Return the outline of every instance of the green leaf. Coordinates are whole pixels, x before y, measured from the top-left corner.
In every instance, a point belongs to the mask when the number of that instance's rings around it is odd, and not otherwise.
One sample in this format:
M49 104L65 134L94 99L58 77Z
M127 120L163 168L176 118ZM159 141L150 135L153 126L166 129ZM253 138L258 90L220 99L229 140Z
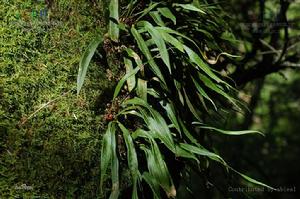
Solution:
M159 112L158 112L151 107L148 103L143 100L139 98L135 97L135 98L127 100L124 105L129 104L131 104L136 106L138 105L146 108L152 114L150 115L145 113L141 113L144 115L144 119L150 131L152 131L170 150L174 152L175 151L174 142L169 128L166 122ZM140 112L142 111L141 109Z
M149 174L151 173L145 172L144 172L142 176L142 177L150 187L150 188L152 191L154 199L160 199L161 197L159 195L160 192L159 185L155 178L152 178L154 177Z
M258 134L264 136L264 134L258 131L253 130L249 130L235 131L224 130L213 127L206 126L202 126L199 128L213 130L223 134L230 135L239 135L254 134Z
M158 113L152 118L153 117L148 117L147 120L147 125L150 131L156 135L170 150L174 152L175 151L174 142L171 133L167 124L163 118Z
M187 104L189 109L190 109L191 112L195 117L198 121L202 121L199 114L199 111L195 109L193 105L190 101L188 96L184 88L183 90L185 98Z
M174 80L174 84L176 88L178 95L180 101L183 106L185 103L183 96L181 91L182 87L181 83L175 79Z
M126 74L131 74L134 69L133 68L132 62L131 60L124 57L124 62L126 70ZM128 77L127 82L128 87L128 91L131 92L134 88L136 84L136 79L134 75L130 76L132 77Z
M196 156L192 153L184 149L179 146L176 146L176 156L179 157L187 158L195 160L198 164L200 163Z
M166 83L160 69L159 68L155 62L144 40L138 31L132 25L131 31L134 37L137 42L139 48L145 56L146 57L148 61L150 66L151 66L151 69L157 76L162 82L165 86Z
M127 54L135 60L135 62L140 69L140 71L142 75L143 77L144 75L144 64L143 64L141 59L140 57L136 52L129 48L126 48L126 50Z
M196 146L198 147L188 144L184 143L180 143L180 147L181 147L186 150L192 153L197 154L203 156L205 156L215 161L219 162L225 166L227 166L227 163L218 155L214 153L209 151L203 147L199 146Z
M147 81L142 79L138 78L137 89L137 96L144 100L146 103L147 101Z
M103 137L101 153L101 162L100 166L101 170L100 179L100 183L101 193L103 193L102 189L103 187L104 178L108 167L111 163L112 155L111 142L112 144L112 137L114 136L115 132L115 126L112 122L108 124L108 126L106 132Z
M137 67L133 70L129 72L131 73L127 73L118 83L116 87L114 93L114 98L113 96L114 100L118 95L124 84L127 80L138 72L140 68L138 67Z
M156 179L161 187L163 188L167 195L171 197L175 197L176 195L176 190L173 184L173 182L171 176L169 172L166 164L162 157L162 155L155 141L153 139L149 141L151 142L151 148L150 150L142 146L142 150L144 150L147 158L147 161L148 169L152 178Z
M200 49L196 43L196 42L191 39L183 34L179 33L179 32L167 27L157 27L155 28L159 31L163 31L167 33L176 35L181 37L189 41L200 51Z
M151 10L150 15L156 24L160 26L165 26L164 22L163 21L160 16L158 11L152 11Z
M217 112L217 108L214 102L213 101L206 93L201 87L199 83L192 77L192 79L196 88L200 94L202 96L207 99L207 100L211 102Z
M232 168L230 168L230 169L239 175L247 181L254 184L265 187L272 190L276 190L276 189L261 182L251 178L248 176L239 172Z
M91 60L99 44L103 42L103 37L101 36L97 36L89 45L88 47L82 56L79 65L79 69L77 79L77 94L79 94L84 82L86 76L87 70L89 66Z
M146 15L158 5L161 3L151 3L148 7L141 12L139 13L137 13L137 15L141 14L141 17L140 15L136 21L140 21L139 20Z
M176 18L172 12L171 12L169 8L165 7L160 8L156 9L165 17L171 20L173 20L171 21L175 24L173 25L176 25Z
M183 121L179 118L178 119L178 120L183 132L188 139L194 144L198 146L200 146L198 142L197 141L188 130L185 125Z
M186 10L198 12L204 14L206 14L204 11L191 4L182 4L174 3L173 6L178 7L180 7Z
M156 28L159 32L162 37L165 41L166 42L167 42L172 45L179 50L179 51L184 52L184 47L183 42L180 41L176 38L172 36L166 31L163 29Z
M234 105L238 108L240 107L236 104L236 100L230 96L219 87L217 85L204 75L200 73L198 73L199 78L204 84L206 86L217 93L221 95L227 99Z
M172 103L168 103L164 106L161 106L165 109L170 120L175 127L180 134L181 132L181 131L179 123L177 119L177 117L174 106ZM163 102L160 104L163 105Z
M215 75L211 70L208 65L203 62L203 61L193 50L186 46L184 46L184 48L189 57L191 62L194 63L204 72L211 78L215 80L216 82L221 83L225 83L225 82Z
M110 18L114 19L112 20L110 20L109 23L109 35L112 40L116 42L118 41L119 37L119 29L118 25L119 21L119 0L110 0L109 8ZM112 21L115 20L116 22Z
M137 155L133 141L129 131L125 128L125 126L120 123L118 123L119 126L123 133L123 135L125 142L127 150L127 158L129 170L131 171L131 173L133 181L133 189L132 198L138 198L137 189L137 185L139 173L138 168L138 162Z
M111 162L111 171L112 187L112 191L110 196L109 199L118 199L119 193L120 193L119 186L119 162L116 149L117 147L115 131L111 131L111 143L112 157Z
M143 25L145 29L149 32L153 40L158 48L160 55L164 63L165 63L169 70L169 71L171 75L171 68L170 64L169 55L166 45L162 36L161 36L159 31L154 28L152 24L146 21L142 21L138 23L142 25Z

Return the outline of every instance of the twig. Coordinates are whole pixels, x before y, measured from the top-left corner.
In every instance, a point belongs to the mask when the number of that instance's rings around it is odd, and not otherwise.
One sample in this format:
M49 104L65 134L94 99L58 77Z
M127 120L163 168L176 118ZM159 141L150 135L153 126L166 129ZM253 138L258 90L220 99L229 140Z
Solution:
M48 106L59 99L65 96L69 93L71 92L71 90L67 92L66 92L60 96L54 99L49 101L46 103L45 103L35 111L26 118L21 124L22 125L24 125L27 121L33 117L40 111Z

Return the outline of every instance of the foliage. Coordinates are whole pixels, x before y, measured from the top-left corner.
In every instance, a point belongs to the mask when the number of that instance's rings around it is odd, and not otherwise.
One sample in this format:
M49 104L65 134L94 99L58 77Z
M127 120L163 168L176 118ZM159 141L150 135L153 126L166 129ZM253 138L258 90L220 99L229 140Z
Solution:
M112 1L109 7L110 19L108 26L109 33L103 36L103 44L104 54L114 53L118 59L118 63L126 69L126 73L116 86L111 109L115 110L107 113L108 126L102 143L101 166L101 187L105 181L107 170L111 172L111 193L110 198L118 198L122 190L119 165L127 159L132 178L132 199L146 192L137 192L142 189L141 183L146 182L152 191L153 197L158 198L165 196L172 198L176 196L176 188L171 169L178 173L183 169L171 167L170 160L180 165L189 166L191 161L201 162L215 161L223 165L226 170L231 170L250 182L272 189L268 186L234 170L218 155L205 147L205 142L201 138L205 133L204 129L209 129L214 131L231 135L239 135L258 132L252 131L227 131L211 127L204 123L204 114L210 114L214 109L219 111L234 107L240 110L239 103L231 94L236 91L227 81L227 77L214 70L212 66L216 61L208 58L206 54L215 53L235 57L223 51L229 49L230 43L219 27L226 28L226 24L216 13L216 7L199 1L194 1L190 3L176 3L161 1L145 1L139 2L131 1L118 7L119 3ZM79 70L77 91L80 91L90 59L85 58L92 56L95 50L94 44L101 40L96 39L83 55ZM147 168L143 167L142 162L146 162ZM207 169L207 165L200 169Z

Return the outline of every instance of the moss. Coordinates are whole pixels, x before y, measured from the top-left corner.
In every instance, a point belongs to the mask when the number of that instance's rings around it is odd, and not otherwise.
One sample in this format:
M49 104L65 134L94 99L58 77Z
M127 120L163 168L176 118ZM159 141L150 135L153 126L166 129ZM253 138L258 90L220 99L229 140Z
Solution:
M76 96L75 92L78 63L85 48L95 35L103 33L102 10L101 6L95 3L82 0L71 1L61 0L53 2L46 18L42 17L31 18L30 13L32 9L40 10L46 7L45 3L36 1L9 1L1 0L0 7L0 133L0 198L16 197L31 198L35 196L54 198L78 197L83 198L95 198L98 191L99 171L100 143L103 126L101 114L97 109L100 103L105 104L105 102L99 100L99 96L113 85L106 76L106 67L93 63L89 69L88 76L80 96ZM15 188L23 184L34 187L29 190ZM111 70L116 72L116 68Z

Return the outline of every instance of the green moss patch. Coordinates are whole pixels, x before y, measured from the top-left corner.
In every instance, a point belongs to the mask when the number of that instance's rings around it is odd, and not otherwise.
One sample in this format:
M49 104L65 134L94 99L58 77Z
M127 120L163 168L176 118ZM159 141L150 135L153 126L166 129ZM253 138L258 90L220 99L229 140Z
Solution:
M91 64L85 84L80 96L76 96L76 81L78 65L81 55L88 44L97 34L102 34L103 20L101 4L82 0L70 1L61 0L53 2L50 6L41 1L13 1L1 0L0 7L0 157L0 198L16 197L21 198L32 198L36 196L50 198L64 198L68 197L95 198L98 192L99 176L99 159L100 143L103 126L102 118L97 108L102 101L98 99L102 92L111 87L112 83L108 80L105 67L95 63ZM47 9L47 16L37 16L42 9ZM32 10L36 10L37 14L33 17Z

